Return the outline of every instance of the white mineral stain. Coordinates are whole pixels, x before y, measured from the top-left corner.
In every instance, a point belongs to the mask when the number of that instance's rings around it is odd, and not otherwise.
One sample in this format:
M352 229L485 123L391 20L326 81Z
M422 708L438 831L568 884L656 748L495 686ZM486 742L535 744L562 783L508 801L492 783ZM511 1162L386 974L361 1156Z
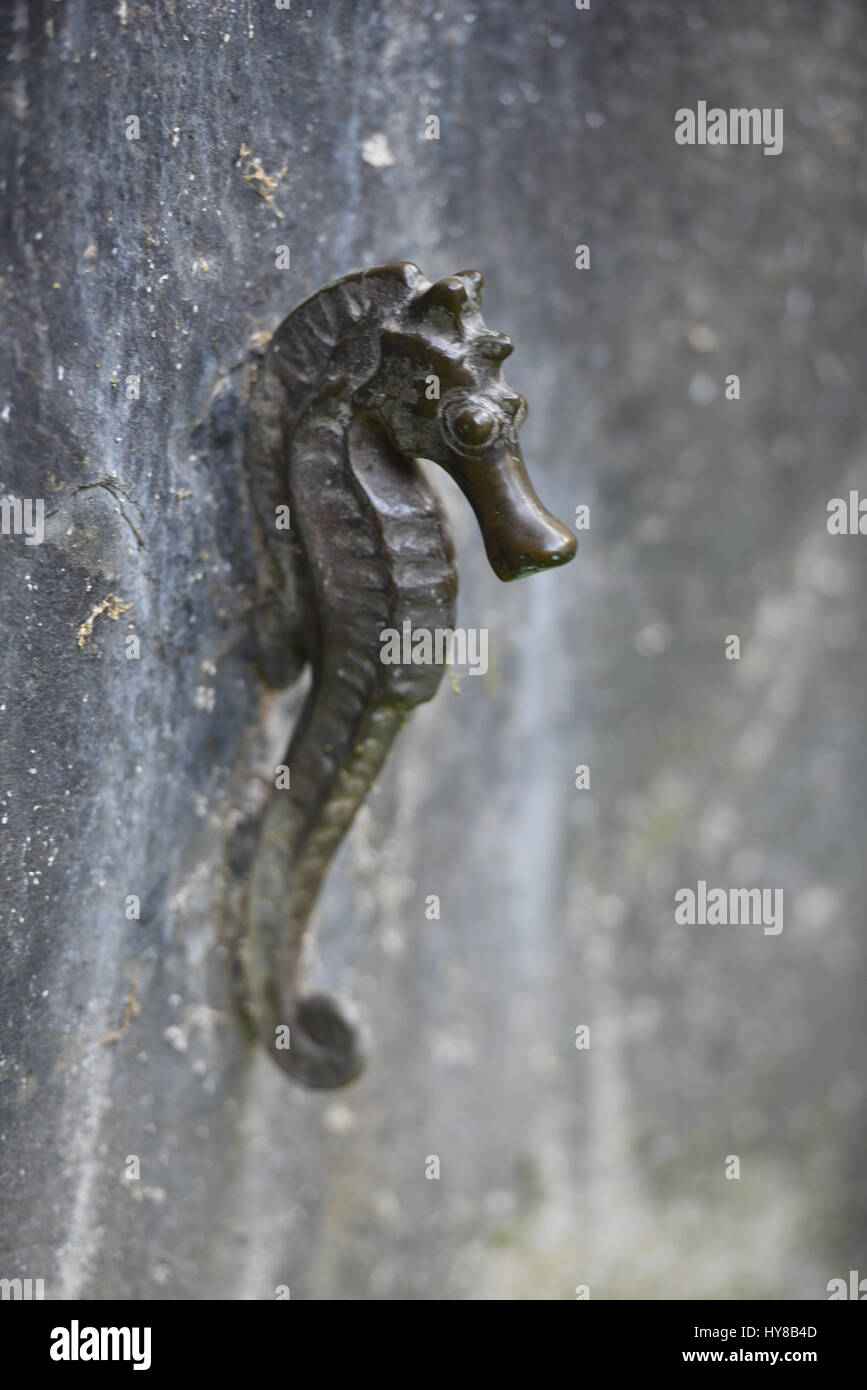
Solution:
M381 132L377 132L364 141L362 147L362 157L365 162L376 168L383 168L395 164L394 156L390 150L386 136Z

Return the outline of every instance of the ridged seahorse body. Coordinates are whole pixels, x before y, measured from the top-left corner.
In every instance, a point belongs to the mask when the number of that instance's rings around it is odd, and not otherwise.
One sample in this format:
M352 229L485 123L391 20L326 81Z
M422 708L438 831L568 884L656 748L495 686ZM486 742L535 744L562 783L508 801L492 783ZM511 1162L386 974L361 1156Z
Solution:
M284 1070L310 1086L335 1086L350 1080L362 1066L357 1034L347 1014L330 995L303 996L299 988L303 941L325 872L411 709L434 695L443 673L440 665L383 665L381 635L385 629L450 629L454 624L457 576L447 524L418 459L434 460L457 478L479 518L491 562L504 579L567 561L576 548L572 535L540 505L526 477L515 433L525 404L502 380L500 365L512 344L486 329L480 314L481 277L475 271L430 284L412 264L401 263L348 275L307 300L282 323L265 353L251 404L247 454L267 564L259 631L263 669L273 685L286 684L309 663L312 683L286 758L291 786L273 792L264 812L250 876L244 957L248 1002L264 1044ZM277 530L277 509L288 505L292 530Z

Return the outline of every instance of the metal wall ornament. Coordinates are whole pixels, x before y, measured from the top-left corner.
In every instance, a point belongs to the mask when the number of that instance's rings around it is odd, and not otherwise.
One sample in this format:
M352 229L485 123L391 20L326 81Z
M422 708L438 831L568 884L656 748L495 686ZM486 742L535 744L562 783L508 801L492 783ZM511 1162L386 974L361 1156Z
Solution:
M289 788L273 790L262 817L249 878L242 956L246 1003L265 1049L291 1077L312 1088L349 1083L363 1067L362 1049L352 1012L334 996L301 990L302 948L317 896L330 863L412 709L436 694L443 666L382 663L382 631L454 628L457 575L448 525L419 460L440 465L461 488L475 512L491 567L503 582L562 565L575 555L577 540L539 501L528 478L517 437L527 404L503 379L502 364L513 348L508 336L488 330L481 316L482 275L473 269L430 283L412 263L395 263L348 274L315 293L283 320L264 354L250 404L246 459L261 530L266 572L257 632L263 674L274 687L288 686L309 666L312 682L288 750ZM290 531L276 529L278 509L289 507Z

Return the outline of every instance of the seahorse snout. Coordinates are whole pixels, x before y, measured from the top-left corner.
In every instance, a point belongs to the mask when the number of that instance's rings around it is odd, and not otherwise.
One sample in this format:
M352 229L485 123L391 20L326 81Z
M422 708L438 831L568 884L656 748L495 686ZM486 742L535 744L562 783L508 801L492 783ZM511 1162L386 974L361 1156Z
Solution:
M495 550L488 544L487 551L492 567L499 578L505 582L566 563L574 557L577 549L577 541L573 534L553 517L532 534L529 530L519 538L512 538L507 549L499 547Z
M455 478L467 497L477 517L491 566L499 578L506 582L567 563L577 552L577 540L571 531L543 506L531 484L520 451L510 449L473 467L454 472Z

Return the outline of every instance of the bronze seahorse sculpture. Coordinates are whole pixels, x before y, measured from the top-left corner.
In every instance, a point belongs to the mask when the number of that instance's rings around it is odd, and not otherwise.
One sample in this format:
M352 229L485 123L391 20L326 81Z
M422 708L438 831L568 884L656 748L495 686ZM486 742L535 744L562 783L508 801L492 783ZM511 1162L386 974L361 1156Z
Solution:
M300 993L300 961L305 932L326 870L411 709L435 694L444 669L435 665L385 665L380 658L383 629L451 629L454 623L457 576L448 526L418 460L431 460L445 469L463 490L477 516L491 566L502 581L568 562L577 550L575 536L541 505L527 477L517 436L527 403L503 381L500 365L513 348L507 336L487 330L480 312L482 276L473 270L430 283L412 263L396 263L346 275L307 299L279 326L264 355L251 402L248 461L269 571L258 628L263 670L273 686L288 685L309 663L313 681L287 754L291 787L273 791L263 816L250 876L244 959L248 1004L265 1048L293 1078L316 1088L352 1080L363 1064L355 1027L333 997ZM288 506L292 529L278 531L274 517Z

